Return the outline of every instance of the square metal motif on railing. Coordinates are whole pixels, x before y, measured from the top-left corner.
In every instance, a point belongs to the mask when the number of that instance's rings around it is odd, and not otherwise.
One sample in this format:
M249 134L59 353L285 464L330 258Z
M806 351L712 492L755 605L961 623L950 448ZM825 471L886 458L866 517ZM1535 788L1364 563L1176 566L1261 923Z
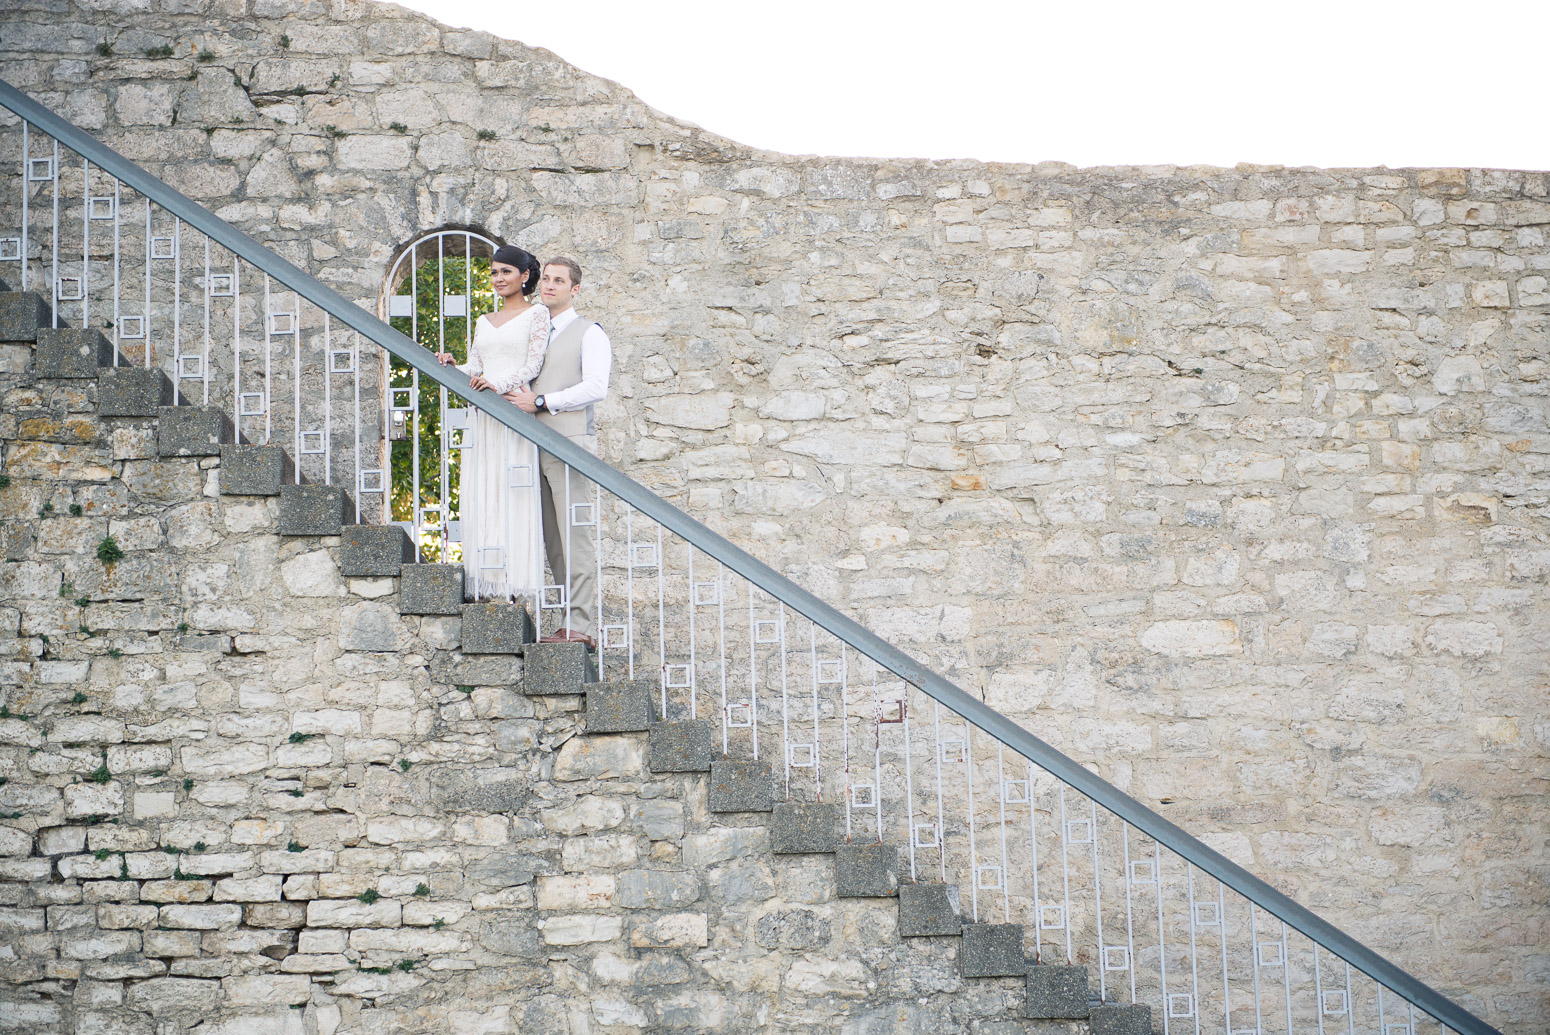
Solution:
M385 491L384 469L364 469L359 472L358 485L360 493L381 493Z
M975 872L976 888L980 890L1001 890L1003 881L1003 872L1000 865L986 865L976 866Z
M951 739L940 742L939 747L940 761L944 764L958 764L967 762L966 742L962 739Z
M1221 918L1218 904L1214 902L1196 902L1193 908L1193 916L1194 926L1198 928L1220 926Z
M812 768L816 766L817 758L816 744L789 744L787 748L787 764L793 768Z
M1002 784L1003 804L1023 804L1029 802L1029 784L1027 780L1004 780Z
M479 549L479 562L478 566L480 570L497 570L504 569L504 550L496 546L486 546Z
M56 282L56 298L60 301L77 301L83 299L83 281L81 277L60 277Z
M390 387L390 409L395 412L411 412L414 408L414 389L410 386L403 387Z
M726 723L729 728L753 728L753 710L748 702L736 702L727 704L726 711Z
M1065 825L1066 839L1069 844L1089 844L1093 842L1094 838L1092 822L1086 819L1068 820Z
M463 449L468 448L473 444L467 428L444 425L447 435L449 449Z
M212 297L232 297L235 292L235 279L233 274L212 274L208 281L208 294Z
M204 356L197 354L187 354L178 356L177 363L178 378L188 380L198 380L204 376Z
M843 663L841 659L818 659L817 664L816 682L821 685L830 684L839 684L843 682Z
M1327 1016L1345 1016L1349 1011L1349 994L1347 990L1341 989L1331 990L1327 989L1322 992L1321 1012Z
M773 619L760 619L754 621L754 639L756 644L778 644L780 640L780 621Z
M1156 883L1156 869L1152 860L1139 860L1130 862L1129 867L1129 881L1132 885Z
M178 252L177 241L176 237L169 235L153 235L150 240L150 258L154 260L165 260L176 259Z
M277 312L268 314L267 331L269 335L287 336L295 334L297 329L296 314L292 312Z
M939 846L940 842L938 828L935 823L917 823L912 826L912 835L914 847L919 848L934 848Z
M630 645L630 639L628 626L622 623L605 625L601 627L602 644L605 649L627 649Z
M1125 971L1130 969L1130 951L1128 946L1120 945L1104 946L1102 957L1102 966L1105 971Z
M692 688L692 672L690 666L685 664L664 665L664 683L666 688L675 689Z
M653 543L634 543L629 546L629 565L631 569L642 568L653 568L658 566L657 546Z
M444 295L443 299L442 316L446 318L459 317L466 317L469 313L467 296L455 295Z
M432 530L439 531L443 529L442 518L442 508L440 504L426 504L419 507L419 523L422 530Z
M324 431L319 430L309 430L300 432L300 441L299 452L304 455L322 455L325 451Z
M116 199L112 196L95 196L88 199L88 211L90 219L96 221L112 220L116 214Z
M388 314L389 318L400 317L412 317L415 313L415 307L414 298L409 295L395 295L388 298Z
M120 315L118 325L120 339L142 339L146 337L145 317L138 315L131 316L127 315Z
M546 585L541 588L540 597L542 609L561 610L566 609L569 605L568 591L565 585Z
M1386 1025L1384 1029L1384 1035L1415 1035L1414 1030L1408 1022L1402 1021L1398 1022L1391 1022Z
M266 405L264 393L256 392L252 393L240 393L238 399L238 417L252 417L261 416L265 413Z
M54 163L52 157L29 158L27 166L27 179L31 182L39 182L52 180L54 173Z
M530 465L518 464L508 466L507 471L508 489L530 488L534 487L534 468Z
M596 517L596 507L594 503L588 502L572 503L569 508L569 519L571 527L593 527L597 524Z
M349 374L355 372L355 359L353 349L332 349L329 353L329 374Z
M720 603L720 582L702 582L693 584L690 592L694 606L714 606Z
M1281 967L1284 961L1283 948L1280 942L1272 941L1265 941L1256 943L1256 962L1259 967Z
M1192 993L1170 993L1167 998L1167 1015L1170 1019L1175 1018L1188 1018L1193 1017L1195 1012L1194 997Z
M0 261L21 261L21 240L18 236L9 238L0 238Z
M1064 907L1059 904L1050 904L1038 903L1035 912L1038 926L1041 930L1062 929L1066 928L1066 920Z
M876 785L871 783L862 783L851 786L851 796L853 808L875 808L877 804L877 796Z
M899 724L904 722L906 711L906 703L902 700L878 700L877 705L878 709L877 720L878 724Z

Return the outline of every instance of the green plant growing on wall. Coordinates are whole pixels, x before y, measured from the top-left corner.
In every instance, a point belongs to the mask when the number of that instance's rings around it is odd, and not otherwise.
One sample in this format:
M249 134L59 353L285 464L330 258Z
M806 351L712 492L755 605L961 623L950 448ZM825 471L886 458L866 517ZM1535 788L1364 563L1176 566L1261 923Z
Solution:
M96 556L103 565L111 565L124 558L124 552L112 536L108 535L99 542L96 548Z
M96 53L100 56L107 57L113 55L113 49L112 44L106 41L101 41L96 46Z
M147 58L156 59L172 58L174 52L172 46L164 44L159 46L148 48L145 53Z

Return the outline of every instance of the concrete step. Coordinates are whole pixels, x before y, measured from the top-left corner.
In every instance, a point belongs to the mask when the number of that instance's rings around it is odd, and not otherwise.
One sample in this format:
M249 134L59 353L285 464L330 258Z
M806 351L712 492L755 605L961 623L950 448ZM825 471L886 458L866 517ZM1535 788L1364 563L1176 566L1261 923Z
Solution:
M651 724L653 711L652 700L657 684L648 680L612 680L586 684L586 721L588 733L646 732Z
M33 330L35 343L34 372L41 378L64 378L87 379L98 377L99 368L113 367L114 359L112 343L96 329L54 328L47 326L47 306L39 299L44 322Z
M404 564L401 569L399 585L399 610L401 614L436 615L462 615L464 570L461 564Z
M1151 1007L1143 1005L1108 1005L1090 1008L1088 1019L1091 1035L1152 1035Z
M234 441L234 429L231 421L222 408L202 406L166 406L160 408L157 423L157 451L159 457L200 457L221 455L222 447Z
M402 566L413 564L417 558L412 540L404 529L396 525L355 525L341 533L340 568L342 576L359 578L400 576ZM223 449L223 470L226 455Z
M712 762L710 770L709 807L711 812L770 812L774 806L774 783L772 766L767 762L743 760L717 759Z
M775 854L832 853L842 840L839 831L839 807L829 803L782 802L773 806L769 828L772 850Z
M36 342L38 330L49 326L52 321L52 312L47 301L38 293L13 291L8 288L0 294L0 341L11 342Z
M840 844L836 849L837 894L841 897L891 897L899 893L898 846L879 843Z
M280 495L282 487L295 481L294 470L290 456L279 445L251 445L227 443L220 448L221 464L219 471L220 492L224 495L251 495L274 496Z
M328 485L282 485L280 493L280 504L277 530L280 535L293 536L339 536L344 528L355 523L354 503L343 487Z
M480 602L462 605L461 649L464 654L509 654L522 653L525 645L533 643L536 639L533 621L526 607L520 604L503 602Z
M960 954L961 972L964 977L1024 976L1030 967L1024 956L1024 926L1020 924L982 924L970 923L963 926L963 946Z
M708 772L719 746L716 742L716 723L711 720L685 720L676 722L653 722L649 729L649 769L654 772Z
M562 643L530 643L523 649L523 693L535 696L574 695L585 693L589 685L596 683L598 678L595 664L588 654L584 645L578 642ZM425 565L405 567L405 576L416 569Z
M99 367L96 373L98 384L98 416L158 418L161 407L173 405L173 385L161 370L155 368L133 367Z
M958 937L962 935L963 921L957 884L930 883L926 884L903 884L898 891L898 923L900 936L907 937L947 936Z
M1084 966L1036 965L1027 969L1026 993L1023 1017L1031 1019L1085 1019L1089 1014L1088 972Z

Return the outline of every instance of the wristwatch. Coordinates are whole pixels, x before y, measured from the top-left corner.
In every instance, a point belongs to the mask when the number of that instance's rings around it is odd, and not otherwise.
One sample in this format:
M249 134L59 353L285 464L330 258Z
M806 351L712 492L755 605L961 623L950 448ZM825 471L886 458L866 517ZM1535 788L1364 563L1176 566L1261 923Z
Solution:
M537 395L534 400L535 406L535 411L544 409L546 404L545 396L541 395Z

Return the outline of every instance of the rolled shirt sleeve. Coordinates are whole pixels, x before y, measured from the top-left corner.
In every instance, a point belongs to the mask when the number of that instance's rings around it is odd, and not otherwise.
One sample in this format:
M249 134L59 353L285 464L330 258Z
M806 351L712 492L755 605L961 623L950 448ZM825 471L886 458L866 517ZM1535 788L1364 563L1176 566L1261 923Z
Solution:
M552 413L583 409L604 399L608 391L612 359L611 341L601 327L594 323L584 332L581 345L581 380L574 386L545 394L545 408Z

